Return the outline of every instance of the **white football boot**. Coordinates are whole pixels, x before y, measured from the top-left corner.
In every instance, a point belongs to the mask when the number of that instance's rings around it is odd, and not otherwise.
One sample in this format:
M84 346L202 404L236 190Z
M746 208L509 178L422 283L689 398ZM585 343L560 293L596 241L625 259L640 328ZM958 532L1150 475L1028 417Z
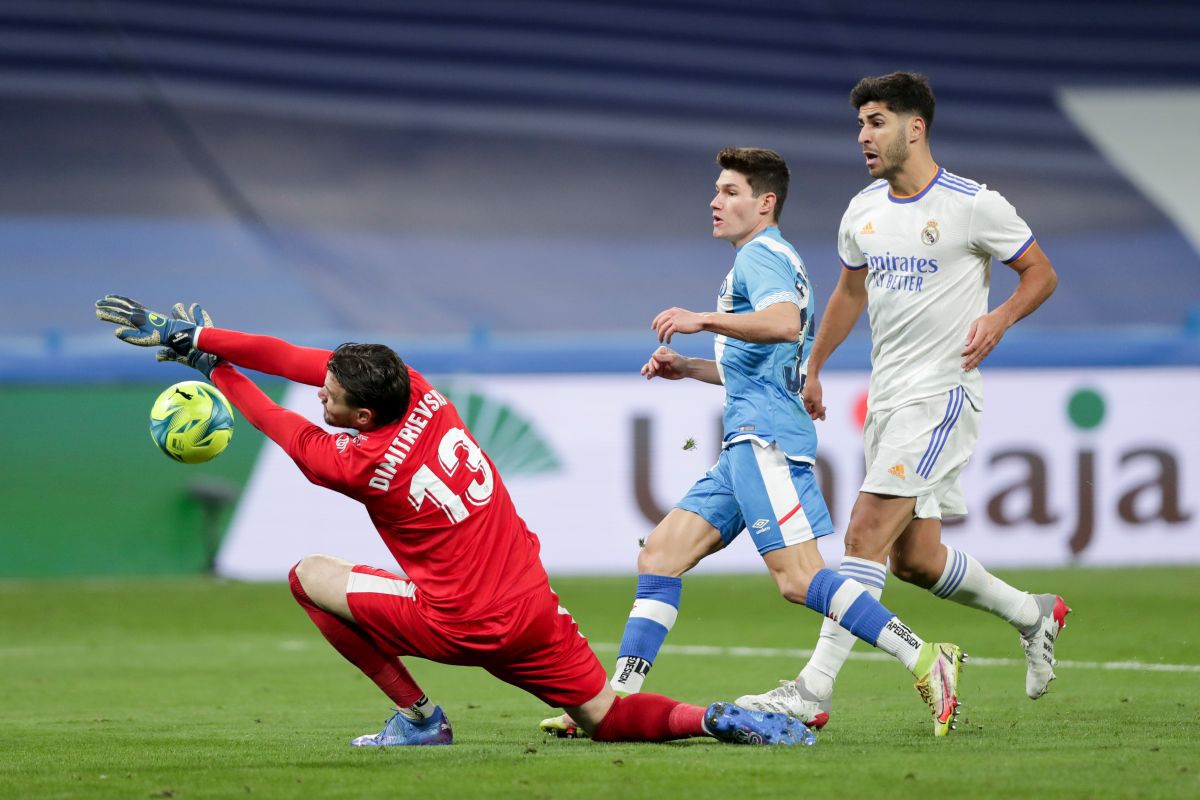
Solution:
M746 695L738 698L734 703L740 707L762 712L787 714L798 719L811 729L818 730L824 727L829 720L831 708L831 697L821 698L809 691L800 677L795 680L781 680L779 686L765 693L757 695Z
M1044 695L1050 682L1056 678L1053 668L1056 664L1055 651L1056 640L1061 632L1066 626L1066 617L1071 611L1061 596L1050 594L1042 594L1033 596L1039 607L1040 618L1033 628L1021 637L1027 664L1026 691L1028 696L1035 700Z

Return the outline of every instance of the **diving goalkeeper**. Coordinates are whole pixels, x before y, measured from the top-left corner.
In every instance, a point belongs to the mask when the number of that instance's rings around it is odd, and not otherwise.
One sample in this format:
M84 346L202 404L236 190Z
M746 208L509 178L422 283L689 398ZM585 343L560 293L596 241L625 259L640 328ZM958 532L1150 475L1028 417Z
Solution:
M294 346L280 339L216 328L200 307L176 305L170 318L122 296L109 295L96 302L97 318L118 325L116 337L140 347L165 346L158 359L185 362L216 384L247 420L283 449L311 482L361 502L404 575L323 555L306 556L289 573L292 594L332 646L374 682L397 707L380 732L354 738L353 746L450 745L452 728L443 710L428 698L400 659L413 655L446 664L481 667L552 706L562 707L592 738L602 741L660 741L708 735L724 742L785 745L812 744L813 736L799 720L784 714L752 712L724 702L701 708L649 693L619 698L606 682L605 670L552 590L539 556L539 540L519 517L500 476L448 400L384 344L345 344L332 351ZM271 401L235 364L317 387L326 424L352 432L331 433Z

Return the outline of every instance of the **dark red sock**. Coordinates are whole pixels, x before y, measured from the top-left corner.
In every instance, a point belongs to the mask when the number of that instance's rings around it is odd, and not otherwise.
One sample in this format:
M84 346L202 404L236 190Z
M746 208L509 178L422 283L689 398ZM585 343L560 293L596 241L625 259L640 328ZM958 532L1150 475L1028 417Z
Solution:
M399 659L380 652L359 627L317 606L306 593L293 566L289 576L291 591L296 599L331 645L345 658L360 669L365 674L400 708L411 706L423 697L423 693Z
M641 693L622 697L618 697L591 737L597 741L642 741L659 742L707 735L701 725L705 708L683 703L661 695L646 693Z

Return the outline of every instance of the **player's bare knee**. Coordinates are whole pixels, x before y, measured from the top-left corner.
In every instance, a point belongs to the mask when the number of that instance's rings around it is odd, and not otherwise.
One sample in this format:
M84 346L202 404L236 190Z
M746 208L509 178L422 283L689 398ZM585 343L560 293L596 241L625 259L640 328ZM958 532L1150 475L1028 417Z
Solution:
M319 554L303 557L294 569L298 580L303 590L316 605L327 610L340 611L345 604L345 596L347 577L353 566L350 562L331 556Z
M314 554L303 557L295 566L294 570L302 588L308 592L319 582L327 570L330 557L322 554Z
M918 571L912 563L899 559L893 556L889 564L889 569L893 575L902 581L909 583L913 583L919 574Z
M806 601L809 587L817 572L824 568L824 563L814 539L796 545L792 545L762 553L763 560L778 588L782 597L792 603L804 605Z
M845 549L845 555L856 558L874 561L882 563L887 550L878 542L874 536L864 535L858 531L852 529L847 531L844 541Z
M790 583L785 586L780 586L780 592L782 597L789 602L798 605L805 605L809 587L807 582L801 583Z
M653 544L653 538L647 540L646 545L639 552L637 565L639 574L648 575L659 575L673 577L679 577L694 565L694 561L689 562L686 554L681 552L679 548Z
M889 563L889 568L892 574L902 581L924 587L932 585L940 575L933 572L928 565L919 561L897 556L894 552Z
M891 574L902 581L912 583L913 571L910 565L901 561L893 555L889 561L888 568Z
M778 588L782 597L789 602L800 605L805 605L812 576L797 572L774 575Z
M720 532L697 514L676 507L665 517L646 539L638 558L638 573L678 577L684 574L706 556L721 549L724 545Z

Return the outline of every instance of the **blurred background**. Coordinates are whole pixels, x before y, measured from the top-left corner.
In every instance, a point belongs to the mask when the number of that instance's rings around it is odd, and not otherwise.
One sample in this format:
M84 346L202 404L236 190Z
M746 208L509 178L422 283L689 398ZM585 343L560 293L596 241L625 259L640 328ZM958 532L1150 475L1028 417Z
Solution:
M821 306L838 277L835 232L849 198L868 183L847 93L860 77L904 68L929 74L939 101L931 139L939 164L1003 192L1029 223L1061 276L1057 294L1010 333L985 366L990 395L970 521L960 534L1013 565L1200 561L1194 396L1200 385L1200 206L1193 201L1200 125L1200 9L1192 2L828 2L375 0L0 0L0 395L7 423L0 472L0 577L196 572L273 578L302 542L336 552L348 529L362 530L365 560L373 534L361 512L305 505L318 493L242 421L230 450L208 466L182 467L156 454L144 431L149 406L162 387L191 375L119 343L92 316L93 300L114 291L159 307L199 299L220 324L330 347L347 340L385 341L451 392L509 482L522 512L543 538L552 571L633 571L637 539L710 462L721 398L641 385L635 373L655 343L648 322L665 306L710 309L732 253L709 235L714 153L724 145L773 147L789 160L793 183L781 227L805 259ZM862 472L858 429L822 428L827 496L844 513ZM869 365L865 320L829 366L844 371L843 418L854 422ZM264 383L273 397L310 414L312 391ZM993 265L993 306L1016 286L1010 270ZM699 432L702 454L681 462L678 444ZM677 343L691 355L711 354L710 336ZM585 525L562 514L581 503L596 511ZM752 551L727 567L755 569Z

